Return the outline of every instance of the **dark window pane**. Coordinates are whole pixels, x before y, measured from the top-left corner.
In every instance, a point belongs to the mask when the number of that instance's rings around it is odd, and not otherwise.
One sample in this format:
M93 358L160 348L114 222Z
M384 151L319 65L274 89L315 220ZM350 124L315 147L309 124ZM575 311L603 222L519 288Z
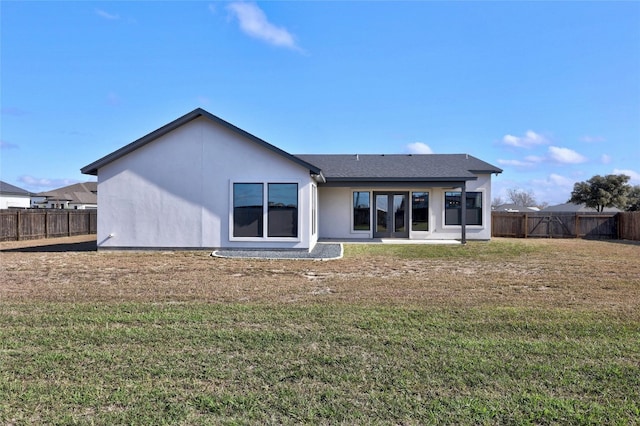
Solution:
M413 192L412 195L412 231L429 231L428 220L429 192Z
M353 224L354 230L370 230L370 196L369 192L353 192Z
M394 221L394 232L405 232L406 230L405 224L406 200L406 195L400 194L394 194L393 197Z
M461 192L445 192L445 225L461 225ZM466 192L466 225L482 225L482 192Z
M381 233L385 233L388 229L388 195L384 194L385 195L376 195L375 203L376 213L376 232Z
M298 184L290 184L268 184L268 237L298 237Z
M263 237L263 184L249 183L235 183L233 186L233 202L234 206L233 217L233 233L234 237Z

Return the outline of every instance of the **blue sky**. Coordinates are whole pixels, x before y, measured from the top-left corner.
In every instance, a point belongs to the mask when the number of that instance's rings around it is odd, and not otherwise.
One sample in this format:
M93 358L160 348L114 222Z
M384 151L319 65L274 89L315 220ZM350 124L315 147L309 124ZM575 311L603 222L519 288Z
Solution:
M625 173L640 185L640 2L360 2L150 2L32 2L2 1L1 6L1 143L0 180L37 192L92 178L81 174L78 169L198 107L202 108L291 153L468 153L505 169L493 182L494 196L503 196L510 187L533 191L538 201L555 204L567 201L574 183L598 174Z

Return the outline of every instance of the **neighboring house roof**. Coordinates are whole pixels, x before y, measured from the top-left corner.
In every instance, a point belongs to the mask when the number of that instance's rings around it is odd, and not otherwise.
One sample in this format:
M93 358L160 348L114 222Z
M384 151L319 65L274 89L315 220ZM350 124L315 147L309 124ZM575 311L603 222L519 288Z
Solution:
M567 203L546 207L541 211L545 212L597 212L596 208L590 208L583 204ZM607 207L602 211L609 213L621 212L623 210L613 207Z
M3 181L0 181L0 194L5 195L28 196L32 195L31 194L30 192L16 186L10 184Z
M247 132L216 116L200 108L197 108L191 112L175 120L137 140L90 164L81 169L83 174L97 175L98 169L157 139L181 126L201 117L223 126L257 144L298 164L307 169L312 173L317 175L321 175L321 170L315 166L306 162Z
M503 170L467 154L438 154L380 155L358 154L355 155L296 155L301 159L319 167L328 182L352 181L439 181L443 182L452 181L458 182L478 179L476 173L501 173Z
M73 204L97 204L97 182L86 182L84 183L79 183L60 188L55 190L37 193L36 196L40 197L44 197L49 201L67 201Z
M501 204L503 205L496 206L492 208L493 211L510 212L536 212L540 211L540 209L536 207L531 207L521 206L514 204Z

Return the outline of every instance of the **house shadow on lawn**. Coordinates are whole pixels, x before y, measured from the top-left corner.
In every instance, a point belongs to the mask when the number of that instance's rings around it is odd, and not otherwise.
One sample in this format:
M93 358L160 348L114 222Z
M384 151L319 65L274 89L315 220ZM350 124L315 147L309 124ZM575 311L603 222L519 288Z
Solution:
M93 241L76 242L70 243L46 244L32 245L27 247L0 249L0 252L42 252L86 252L97 251L97 243L94 239Z

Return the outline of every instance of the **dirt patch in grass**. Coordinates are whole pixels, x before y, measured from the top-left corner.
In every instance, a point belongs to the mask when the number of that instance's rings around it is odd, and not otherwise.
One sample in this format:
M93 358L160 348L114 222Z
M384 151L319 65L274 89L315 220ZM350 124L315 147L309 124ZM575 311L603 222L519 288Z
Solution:
M286 303L343 303L459 307L501 306L582 309L636 313L640 304L640 245L611 241L563 240L519 240L495 239L488 243L471 243L466 246L346 246L344 259L328 262L289 260L252 260L211 258L208 251L98 252L90 250L94 240L88 236L52 240L0 243L0 300L16 302L125 302Z

